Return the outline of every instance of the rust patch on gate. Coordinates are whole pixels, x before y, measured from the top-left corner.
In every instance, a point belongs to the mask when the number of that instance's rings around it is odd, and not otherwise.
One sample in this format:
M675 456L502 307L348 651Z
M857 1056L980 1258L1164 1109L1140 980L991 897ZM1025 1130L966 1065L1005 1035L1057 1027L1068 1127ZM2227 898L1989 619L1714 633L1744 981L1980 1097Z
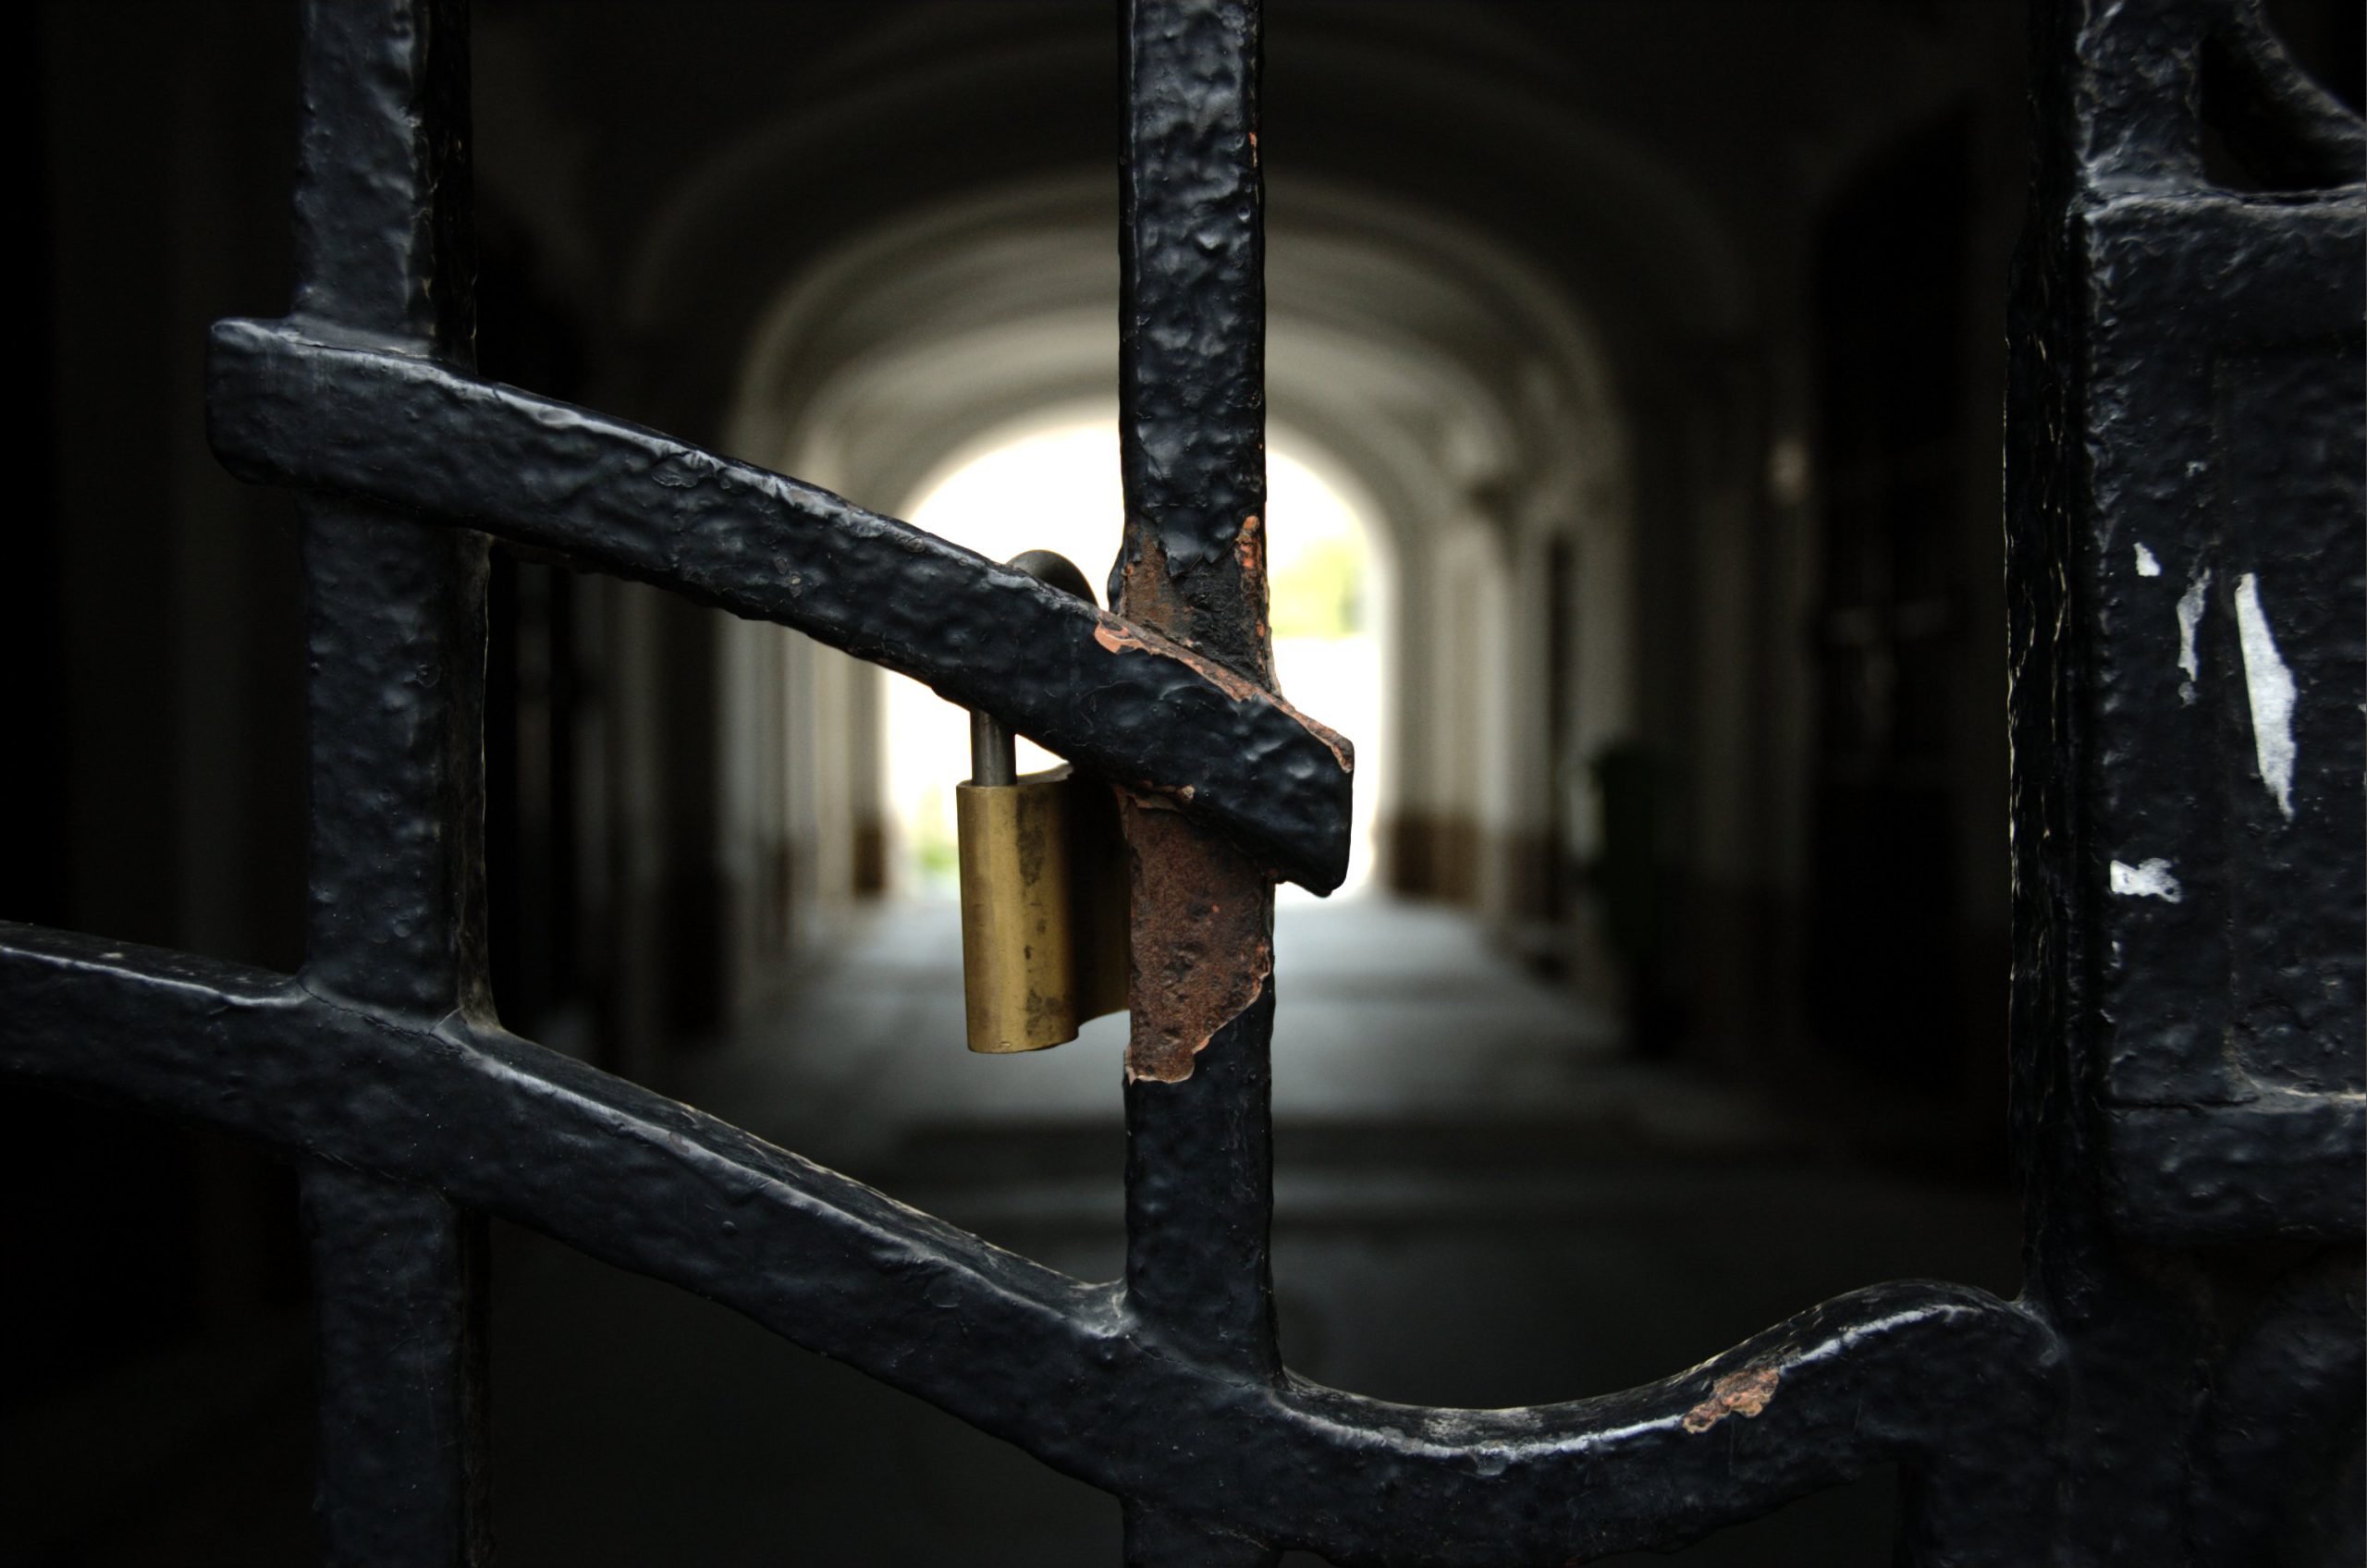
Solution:
M1133 879L1128 1079L1176 1083L1191 1077L1197 1055L1213 1036L1261 997L1271 974L1270 889L1265 874L1226 843L1189 821L1163 802L1127 793L1120 798Z
M1345 738L1299 711L1282 698L1225 665L1105 611L1099 612L1094 635L1097 643L1110 653L1134 652L1183 663L1236 702L1257 702L1280 710L1328 748L1344 773L1353 769L1353 747Z
M1730 1415L1756 1418L1772 1399L1782 1377L1781 1368L1772 1366L1741 1370L1717 1379L1709 1396L1690 1409L1682 1419L1683 1429L1691 1434L1701 1434Z

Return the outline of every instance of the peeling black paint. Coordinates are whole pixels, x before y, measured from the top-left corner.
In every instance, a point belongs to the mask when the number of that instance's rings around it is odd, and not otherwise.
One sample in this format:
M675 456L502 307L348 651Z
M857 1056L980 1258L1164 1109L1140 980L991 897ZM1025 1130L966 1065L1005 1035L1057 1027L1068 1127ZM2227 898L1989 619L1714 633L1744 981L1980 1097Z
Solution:
M1257 150L1261 11L1242 0L1131 0L1122 7L1121 54L1128 126L1121 176L1121 427L1126 531L1111 589L1118 607L1272 688L1264 562L1262 175ZM1125 814L1133 884L1129 1048L1126 1072L1127 1316L1146 1339L1268 1398L1282 1386L1270 1275L1273 886L1256 867L1172 815L1131 804ZM1271 1563L1276 1539L1210 1502L1232 1491L1228 1476L1179 1507L1139 1494L1126 1497L1126 1550L1132 1568L1183 1568L1204 1562Z
M2014 291L2007 508L2013 782L2015 1138L2029 1203L2030 1300L2060 1331L2072 1414L2062 1430L2060 1512L2044 1532L2055 1562L2225 1565L2300 1561L2299 1497L2357 1541L2357 1360L2325 1347L2361 1342L2361 321L2367 235L2361 129L2283 60L2253 0L2065 1L2042 7L2034 34L2040 164ZM2257 699L2277 678L2244 649L2238 594L2264 595L2292 692L2290 778L2271 759L2281 718ZM2206 172L2205 129L2216 130L2293 189L2267 198L2216 188ZM2260 1321L2256 1303L2307 1279L2348 1281L2314 1296L2316 1318ZM2201 89L2211 58L2241 58L2242 124L2207 123L2228 101Z

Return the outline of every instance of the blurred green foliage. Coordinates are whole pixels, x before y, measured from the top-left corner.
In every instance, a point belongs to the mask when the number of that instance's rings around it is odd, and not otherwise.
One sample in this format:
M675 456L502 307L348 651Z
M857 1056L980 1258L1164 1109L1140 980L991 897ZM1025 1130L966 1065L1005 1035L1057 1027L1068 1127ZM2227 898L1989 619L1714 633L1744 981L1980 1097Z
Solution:
M1363 631L1364 592L1361 557L1353 541L1343 538L1315 540L1272 574L1269 583L1272 634L1277 638L1339 639Z

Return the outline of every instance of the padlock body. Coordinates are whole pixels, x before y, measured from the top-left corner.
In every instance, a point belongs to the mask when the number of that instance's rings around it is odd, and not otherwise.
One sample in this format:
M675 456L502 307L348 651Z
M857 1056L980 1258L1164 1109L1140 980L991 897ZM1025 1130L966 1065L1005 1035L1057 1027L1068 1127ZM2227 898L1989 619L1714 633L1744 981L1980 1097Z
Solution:
M1073 1038L1083 1021L1125 1006L1122 944L1112 953L1111 933L1122 943L1125 909L1108 907L1113 887L1122 900L1122 867L1110 858L1122 851L1103 821L1113 816L1105 785L1071 778L1065 767L999 786L962 783L956 790L967 1040L973 1052L1012 1053L1040 1049Z

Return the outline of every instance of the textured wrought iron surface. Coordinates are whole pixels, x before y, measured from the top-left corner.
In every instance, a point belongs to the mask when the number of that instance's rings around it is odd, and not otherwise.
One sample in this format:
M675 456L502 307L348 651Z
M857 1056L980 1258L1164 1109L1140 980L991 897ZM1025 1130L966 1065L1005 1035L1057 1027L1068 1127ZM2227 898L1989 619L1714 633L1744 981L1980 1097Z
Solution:
M1113 605L1272 688L1264 545L1262 182L1257 143L1261 17L1255 3L1151 4L1127 6L1121 34L1128 119L1121 175L1121 435L1126 528L1110 586ZM1251 1399L1280 1385L1269 1245L1271 1212L1272 884L1226 846L1153 803L1130 800L1122 811L1133 869L1130 1037L1126 1073L1126 1303L1143 1336L1231 1379ZM1137 1568L1272 1562L1273 1537L1247 1531L1230 1510L1205 1507L1232 1486L1173 1501L1133 1494L1125 1506L1126 1559Z
M681 1285L1009 1439L1062 1470L1173 1517L1352 1562L1520 1564L1679 1540L1885 1462L1908 1464L1958 1513L2044 1482L2030 1467L2050 1406L2048 1331L2034 1317L1977 1292L1944 1285L1886 1285L1829 1304L1662 1383L1576 1403L1493 1412L1403 1407L1262 1374L1148 1317L1133 1285L1085 1284L1011 1254L695 1110L455 1012L439 1018L323 998L269 973L18 926L0 928L0 999L12 1022L0 1059L8 1071L202 1120L290 1154L415 1184L549 1234L607 1262Z
M216 451L238 474L400 507L423 518L462 523L746 616L789 626L907 675L1110 778L1151 792L1224 830L1259 864L1324 893L1345 876L1351 776L1347 743L1218 662L954 545L813 487L595 413L463 375L424 358L351 339L337 325L300 316L286 323L227 322L216 328L211 367L211 429Z
M2065 720L2102 741L2072 755L2082 809L2048 869L2071 921L2093 931L2078 984L2095 1007L2091 1033L2110 1201L2120 1230L2170 1242L2357 1235L2361 1183L2332 1177L2361 1169L2361 980L2367 940L2361 801L2367 542L2361 529L2367 390L2361 317L2367 288L2360 184L2367 172L2358 123L2338 135L2324 99L2291 67L2250 6L2164 5L2091 24L2067 45L2087 59L2091 95L2063 107L2062 146L2080 150L2043 225L2054 320L2044 337L2077 439L2025 460L2052 463L2047 535L2025 534L2053 572L2021 574L2078 617L2078 660L2057 659L2053 677ZM2283 188L2267 194L2224 190L2201 162L2204 128L2238 148L2250 178ZM2148 61L2191 61L2183 99Z
M2359 1560L2361 842L2361 265L2367 239L2361 129L2287 63L2254 4L2171 0L2139 7L2069 0L2042 9L2035 36L2041 159L2015 291L2008 508L2014 777L2016 1126L2030 1208L2030 1301L2062 1334L2068 1394L2054 1561L2226 1564Z
M2017 293L2013 473L2017 1133L2030 1196L2030 1290L2016 1304L1948 1284L1884 1284L1835 1300L1660 1383L1575 1403L1492 1412L1401 1407L1306 1384L1278 1362L1269 1260L1271 872L1337 881L1346 759L1265 692L1257 9L1251 0L1134 0L1125 7L1124 392L1127 524L1112 619L808 487L467 375L465 43L457 5L317 3L308 11L298 310L285 325L227 324L217 338L215 432L245 472L305 487L313 792L312 949L293 978L23 926L0 927L0 1070L187 1117L280 1151L305 1170L324 1358L322 1513L332 1562L484 1562L482 1217L496 1214L711 1299L929 1401L1123 1500L1134 1563L1260 1562L1296 1546L1347 1562L1527 1564L1676 1543L1885 1464L1903 1477L1903 1562L1990 1565L2356 1561L2359 1436L2360 189L2356 126L2297 85L2248 4L2065 0L2037 28L2042 165ZM1140 787L1126 805L1136 886L1124 1280L1087 1285L1016 1256L698 1112L502 1032L483 981L478 749L484 544L479 527L816 633L924 679ZM2197 104L2273 193L2233 196L2204 181ZM1122 695L1096 715L1061 711L1108 680Z
M484 955L483 744L487 544L479 534L420 529L412 519L353 500L307 493L300 505L305 591L309 903L303 988L326 999L422 1015L492 1016ZM325 1558L337 1563L448 1562L481 1559L491 1538L483 1277L485 1219L428 1186L398 1185L336 1159L306 1163L299 1178L316 1290L319 1452L314 1498ZM295 195L296 312L371 336L424 363L472 364L475 325L469 203L468 37L461 7L430 3L380 16L362 7L320 5L305 11L302 66L307 92Z

